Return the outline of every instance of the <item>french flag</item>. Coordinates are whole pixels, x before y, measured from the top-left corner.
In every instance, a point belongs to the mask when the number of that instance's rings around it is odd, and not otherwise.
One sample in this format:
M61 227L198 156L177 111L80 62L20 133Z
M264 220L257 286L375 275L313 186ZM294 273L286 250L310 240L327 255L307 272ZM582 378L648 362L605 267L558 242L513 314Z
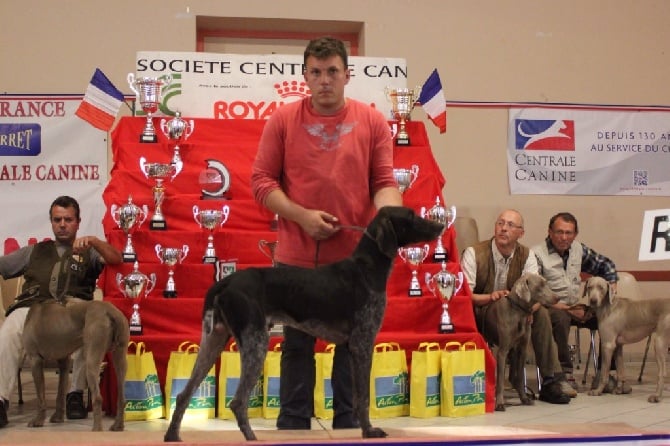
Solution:
M446 101L440 78L436 68L435 68L424 84L420 93L418 101L421 105L433 123L440 129L440 133L446 133Z
M99 129L105 131L109 131L113 125L115 119L124 100L124 96L122 92L117 89L100 69L96 68L95 72L86 90L83 100L75 113L79 117Z

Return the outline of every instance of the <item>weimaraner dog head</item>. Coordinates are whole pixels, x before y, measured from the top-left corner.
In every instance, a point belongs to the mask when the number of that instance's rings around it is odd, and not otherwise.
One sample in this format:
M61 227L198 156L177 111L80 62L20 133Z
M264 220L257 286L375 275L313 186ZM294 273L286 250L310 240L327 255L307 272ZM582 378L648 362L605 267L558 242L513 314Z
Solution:
M608 305L612 305L616 297L611 285L604 278L593 276L588 279L584 288L584 295L587 299L591 307L597 308L606 304Z
M537 302L545 306L549 306L556 303L558 299L548 285L546 279L539 275L534 273L524 273L514 284L511 291L521 298L520 299L526 302Z

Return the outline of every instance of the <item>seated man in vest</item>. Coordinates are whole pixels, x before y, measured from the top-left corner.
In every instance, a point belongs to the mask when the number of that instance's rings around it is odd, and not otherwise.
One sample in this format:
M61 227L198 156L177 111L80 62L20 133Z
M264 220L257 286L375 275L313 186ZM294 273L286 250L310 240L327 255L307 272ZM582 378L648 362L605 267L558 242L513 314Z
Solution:
M612 285L615 292L618 278L614 261L575 240L578 233L578 224L576 218L568 212L562 212L550 217L547 239L532 248L536 255L540 272L547 280L550 287L559 297L559 302L549 311L555 340L558 348L558 355L562 370L573 387L577 387L573 375L573 365L569 347L569 334L573 318L584 322L585 317L583 308L576 305L580 298L581 273L602 277ZM612 392L616 381L613 377L605 388L605 392ZM631 389L626 383L622 393L630 393Z
M25 279L22 293L7 310L5 320L0 327L0 400L0 428L7 426L8 400L16 385L18 371L23 353L22 336L24 323L32 303L52 299L63 301L73 299L92 300L97 279L105 264L120 264L122 260L121 251L95 236L78 237L77 233L81 219L79 204L73 197L61 196L52 203L48 214L55 239L23 247L0 258L0 275L6 279L23 275ZM72 390L66 397L66 416L70 419L86 418L87 412L83 399L83 390L86 386L85 359L78 351L73 354Z
M463 252L461 266L472 292L475 316L478 328L486 339L486 334L482 332L482 316L490 303L506 296L517 279L526 272L539 273L535 256L530 249L517 242L524 235L523 219L520 213L514 210L504 210L495 221L493 238L476 244ZM575 397L577 393L565 380L562 376L548 311L545 307L538 305L532 316L531 341L534 351L537 365L543 378L539 399L548 403L559 404L569 403L571 397Z

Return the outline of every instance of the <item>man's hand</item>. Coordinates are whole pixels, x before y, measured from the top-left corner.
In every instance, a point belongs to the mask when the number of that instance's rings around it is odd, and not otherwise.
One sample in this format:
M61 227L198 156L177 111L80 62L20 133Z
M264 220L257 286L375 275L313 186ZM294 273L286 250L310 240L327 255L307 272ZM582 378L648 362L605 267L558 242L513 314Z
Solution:
M326 212L318 210L306 210L303 217L300 221L299 224L308 235L316 240L323 240L328 238L338 231L339 227L334 225L339 221L336 217Z

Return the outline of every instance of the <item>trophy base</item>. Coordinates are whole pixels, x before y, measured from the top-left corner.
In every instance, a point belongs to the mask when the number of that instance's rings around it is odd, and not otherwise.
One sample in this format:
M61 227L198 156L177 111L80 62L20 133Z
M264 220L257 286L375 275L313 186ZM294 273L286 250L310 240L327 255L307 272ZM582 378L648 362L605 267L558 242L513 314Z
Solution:
M439 327L439 328L438 332L442 334L450 333L454 332L454 328L453 324L449 324L441 323Z
M396 145L399 146L410 146L410 142L409 138L402 138L398 137L397 139L396 137Z
M422 290L420 289L412 289L408 290L408 296L411 297L421 297L422 295Z
M153 230L158 230L162 231L167 229L167 226L166 221L151 221L150 225L150 229Z
M134 263L137 259L137 258L136 254L133 254L123 253L122 258L123 256L123 262L126 263Z
M140 143L156 143L157 141L157 135L149 135L141 134L139 140Z
M143 333L143 327L140 325L130 325L129 328L129 332L131 336L134 335L142 335Z
M439 263L443 262L447 260L447 254L448 253L444 252L433 253L433 262L435 263Z
M170 291L168 290L164 290L163 292L163 296L166 298L176 298L177 296L177 291L175 290Z
M218 260L218 258L217 257L209 256L203 256L203 258L202 262L205 264L215 264Z

